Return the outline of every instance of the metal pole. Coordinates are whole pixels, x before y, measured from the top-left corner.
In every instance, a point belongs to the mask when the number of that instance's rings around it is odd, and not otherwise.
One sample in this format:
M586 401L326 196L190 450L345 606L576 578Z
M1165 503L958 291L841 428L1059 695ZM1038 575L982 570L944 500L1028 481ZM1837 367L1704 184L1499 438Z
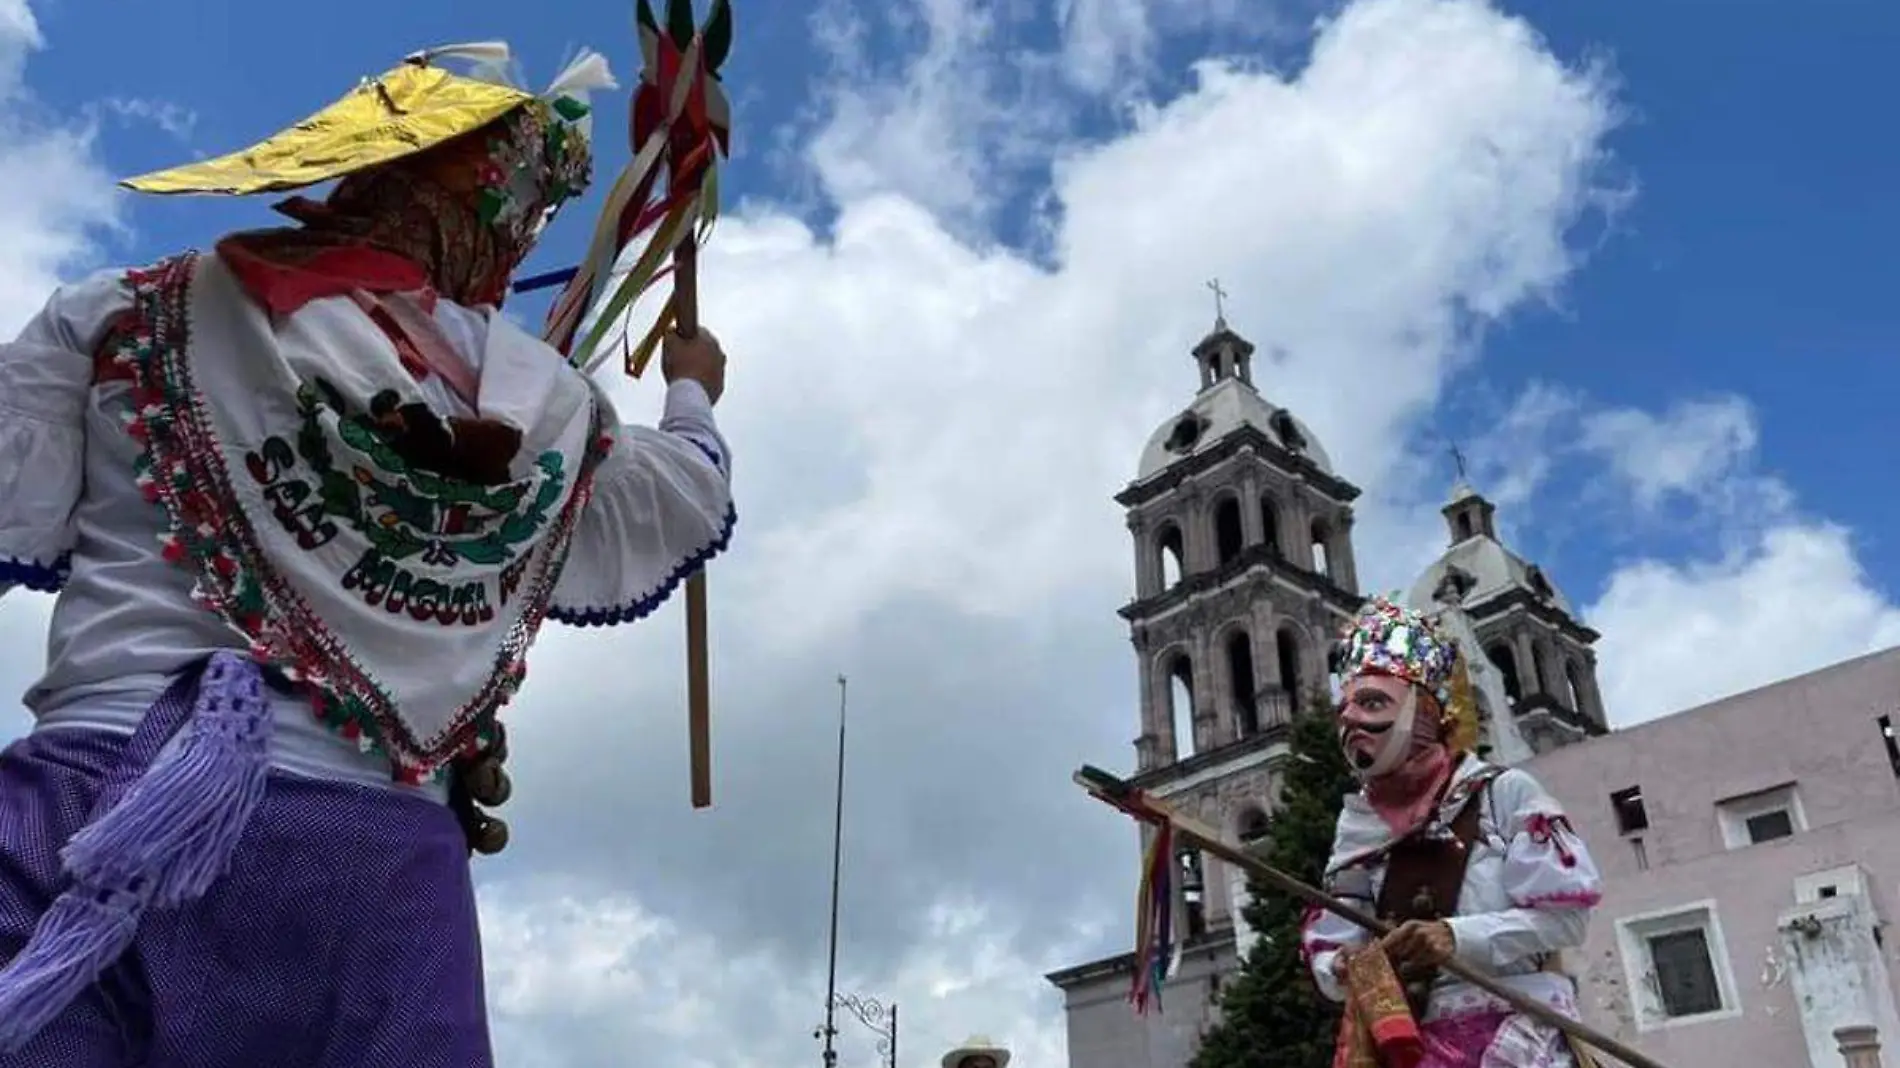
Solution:
M834 1024L838 943L839 897L841 866L841 843L845 758L847 678L841 674L837 679L839 688L838 749L835 798L833 859L831 889L829 953L823 1059L824 1068L835 1068L837 1057L834 1047L834 1038L837 1033Z
M890 1010L890 1052L888 1068L897 1068L897 1038L898 1032L897 1003L892 1003Z

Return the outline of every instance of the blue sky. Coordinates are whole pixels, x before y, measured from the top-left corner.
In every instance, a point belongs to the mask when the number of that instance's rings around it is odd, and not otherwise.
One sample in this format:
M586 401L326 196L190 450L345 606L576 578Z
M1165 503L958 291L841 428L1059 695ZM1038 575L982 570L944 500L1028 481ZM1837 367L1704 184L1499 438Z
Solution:
M1602 59L1622 87L1627 120L1612 139L1616 171L1637 193L1615 216L1575 235L1589 257L1552 306L1523 310L1488 338L1491 356L1466 389L1482 397L1449 405L1439 420L1452 437L1470 437L1496 414L1481 398L1512 393L1533 379L1561 381L1610 404L1657 405L1691 394L1739 393L1757 406L1762 464L1786 476L1806 506L1855 528L1864 565L1889 590L1900 582L1900 498L1873 490L1872 472L1892 450L1885 415L1900 386L1900 313L1885 266L1900 238L1900 151L1876 112L1900 79L1883 62L1900 13L1872 0L1830 0L1800 9L1754 0L1724 5L1676 0L1639 5L1513 4L1570 60ZM511 40L535 77L547 78L574 46L624 47L627 5L582 0L554 18L499 4L337 2L293 20L280 8L219 0L135 13L94 0L62 0L39 10L50 49L33 61L32 85L50 106L74 112L104 98L169 102L195 116L182 138L150 122L109 120L100 144L107 164L125 175L239 145L332 97L354 77L375 72L413 45L493 37ZM796 203L820 226L832 212L781 152L782 140L807 130L828 57L812 43L804 4L742 5L740 39L728 77L739 105L741 156L728 173L728 195ZM1205 54L1242 51L1279 65L1298 65L1306 45L1297 4L1260 19L1283 27L1266 40L1234 28L1189 27L1157 56L1163 84L1185 80L1184 65ZM134 201L126 257L150 257L257 214L257 204ZM1621 541L1523 529L1526 548L1561 554L1552 562L1580 593L1610 568ZM1040 172L1013 179L993 237L1025 245ZM918 28L879 26L869 41L872 64L896 64L918 40ZM997 44L1048 49L1057 27L1042 17L1006 27ZM573 251L585 212L569 212L536 262L550 265ZM1120 128L1113 108L1078 108L1078 134L1105 138ZM601 102L602 128L621 129L623 100ZM1580 513L1566 523L1615 530ZM609 143L602 155L620 159L625 145ZM1673 532L1644 530L1649 545ZM91 32L103 20L121 31Z
M1631 723L1900 641L1900 507L1883 491L1900 326L1886 268L1900 239L1900 152L1887 132L1900 13L1874 1L1484 5L1473 0L822 0L739 0L739 39L729 74L740 134L724 185L733 208L704 260L705 315L734 356L721 422L736 446L740 528L733 552L714 568L716 809L686 812L678 618L669 612L628 632L548 635L513 719L516 846L481 869L498 1042L511 1066L581 1068L656 1041L730 1068L808 1057L822 978L835 674L853 677L853 804L847 826L847 987L904 1003L916 1068L973 1029L1009 1039L1024 1068L1061 1064L1061 1013L1041 972L1125 947L1132 836L1068 785L1075 764L1127 765L1137 727L1135 665L1116 609L1130 595L1131 547L1112 494L1132 476L1143 440L1188 401L1195 379L1187 351L1210 323L1209 275L1224 279L1233 325L1260 344L1259 387L1303 417L1364 496L1355 533L1362 580L1401 587L1440 549L1450 438L1463 445L1516 546L1542 563L1595 627L1612 720ZM551 14L480 0L339 1L298 9L215 0L162 6L43 0L21 90L0 89L0 318L26 315L56 281L104 263L146 260L270 218L265 203L119 198L116 233L103 180L239 147L306 114L416 47L504 37L540 82L578 45L600 47L630 79L631 6L582 0ZM43 600L0 601L4 646L32 650L45 629ZM561 218L530 270L571 263L592 203ZM22 0L0 0L0 76L22 51ZM600 105L605 167L624 161L622 100ZM24 652L0 659L0 692L21 692L40 666ZM619 385L630 417L652 414L656 389Z
M1753 0L1724 5L1678 1L1635 5L1518 4L1566 55L1608 54L1624 84L1632 117L1614 142L1640 193L1569 288L1562 315L1530 315L1495 342L1513 356L1497 364L1575 383L1610 401L1647 405L1685 394L1740 393L1758 405L1764 463L1786 475L1808 506L1853 525L1861 535L1864 562L1890 591L1900 582L1900 502L1878 488L1890 445L1888 400L1900 392L1900 304L1890 299L1893 252L1900 234L1900 144L1878 134L1878 100L1891 99L1900 80L1885 59L1900 30L1900 12L1886 4L1840 0L1797 6ZM1579 557L1573 568L1594 571L1606 562Z

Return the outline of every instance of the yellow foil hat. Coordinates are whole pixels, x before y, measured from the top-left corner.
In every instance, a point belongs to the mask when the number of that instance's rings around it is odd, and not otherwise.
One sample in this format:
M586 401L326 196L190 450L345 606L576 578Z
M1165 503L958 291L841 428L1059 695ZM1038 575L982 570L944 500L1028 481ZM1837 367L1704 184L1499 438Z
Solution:
M418 153L478 129L537 98L533 93L507 85L459 75L427 63L435 53L418 53L382 76L368 80L327 108L253 146L214 159L168 169L121 181L126 188L153 194L243 195L303 188Z

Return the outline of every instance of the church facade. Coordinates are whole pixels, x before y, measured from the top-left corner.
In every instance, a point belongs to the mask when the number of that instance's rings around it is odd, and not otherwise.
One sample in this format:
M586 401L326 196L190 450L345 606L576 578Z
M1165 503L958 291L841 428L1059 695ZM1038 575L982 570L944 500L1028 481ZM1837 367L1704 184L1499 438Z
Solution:
M1329 698L1328 653L1335 635L1361 603L1352 534L1357 488L1337 471L1308 426L1255 388L1251 344L1221 321L1193 350L1200 391L1146 443L1134 481L1119 493L1134 551L1135 595L1123 609L1137 663L1139 721L1133 783L1246 843L1262 836L1275 805L1291 716ZM1497 540L1494 506L1461 480L1445 509L1449 546L1409 594L1414 606L1433 608L1470 655L1489 757L1510 764L1606 731L1590 632L1544 573ZM1070 1068L1183 1068L1213 1017L1221 982L1235 970L1254 937L1240 917L1247 889L1242 873L1187 849L1177 857L1186 905L1186 942L1179 969L1161 993L1167 1011L1138 1018L1125 1002L1134 961L1129 953L1082 964L1047 976L1066 996Z

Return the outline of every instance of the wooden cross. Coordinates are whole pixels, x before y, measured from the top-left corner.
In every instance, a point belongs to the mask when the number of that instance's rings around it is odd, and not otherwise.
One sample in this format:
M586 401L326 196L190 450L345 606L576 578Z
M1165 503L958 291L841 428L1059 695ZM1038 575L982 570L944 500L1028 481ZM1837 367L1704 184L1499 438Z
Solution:
M1224 324L1224 298L1228 295L1216 278L1205 283L1206 287L1213 292L1216 300L1217 322Z

